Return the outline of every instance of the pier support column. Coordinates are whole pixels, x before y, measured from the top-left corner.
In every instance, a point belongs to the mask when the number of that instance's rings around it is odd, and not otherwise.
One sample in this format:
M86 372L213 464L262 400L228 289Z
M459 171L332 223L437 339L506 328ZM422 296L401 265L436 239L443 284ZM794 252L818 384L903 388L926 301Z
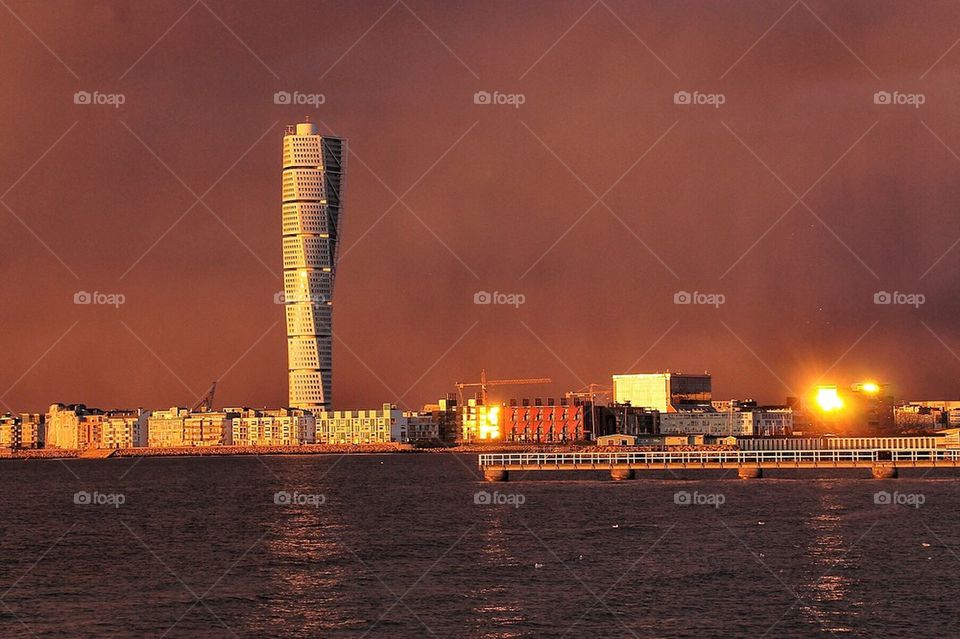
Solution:
M635 471L632 469L615 468L611 470L611 478L615 481L631 480L635 479Z
M738 467L738 477L741 479L761 479L764 473L760 467L744 466Z
M489 468L484 470L484 479L489 482L506 482L509 478L509 474L507 470Z
M898 477L898 471L896 466L891 465L875 464L872 468L872 477L875 479L894 479Z

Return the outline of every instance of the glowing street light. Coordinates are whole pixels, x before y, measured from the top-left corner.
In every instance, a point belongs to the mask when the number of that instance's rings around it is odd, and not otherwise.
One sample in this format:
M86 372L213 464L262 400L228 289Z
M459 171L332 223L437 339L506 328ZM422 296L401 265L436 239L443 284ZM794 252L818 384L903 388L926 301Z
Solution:
M837 386L817 386L815 400L818 406L822 411L827 413L837 411L843 408L844 404L838 393Z

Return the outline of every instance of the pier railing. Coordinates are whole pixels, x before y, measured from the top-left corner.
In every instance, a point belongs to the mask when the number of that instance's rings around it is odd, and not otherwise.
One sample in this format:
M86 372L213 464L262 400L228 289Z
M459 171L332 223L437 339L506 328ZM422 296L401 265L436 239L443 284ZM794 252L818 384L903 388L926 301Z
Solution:
M940 461L960 463L960 449L922 449L900 450L878 449L850 449L843 450L722 451L652 451L630 452L566 453L486 453L478 455L480 468L495 467L577 467L594 466L600 468L625 465L655 465L659 466L682 465L743 465L813 463L820 464L881 463L886 462L899 463L933 462Z

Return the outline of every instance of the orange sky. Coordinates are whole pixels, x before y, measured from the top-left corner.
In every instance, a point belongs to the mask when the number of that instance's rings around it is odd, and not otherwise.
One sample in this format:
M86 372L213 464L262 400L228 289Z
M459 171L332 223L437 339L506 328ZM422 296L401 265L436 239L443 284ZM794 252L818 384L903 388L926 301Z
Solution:
M219 377L218 404L279 405L286 399L286 356L281 309L272 299L280 287L280 137L303 114L352 142L335 309L335 405L346 408L432 401L486 367L492 377L551 376L555 387L517 389L508 396L552 395L629 370L712 371L716 396L780 401L819 378L844 385L869 374L908 398L958 398L957 277L960 229L960 83L960 5L953 3L846 3L584 2L200 2L10 2L0 12L3 48L0 113L0 271L4 308L0 319L0 410L37 410L56 400L107 407L188 405ZM122 307L73 304L79 290L123 294ZM523 294L522 307L473 304L480 290ZM674 304L678 290L723 294L721 307ZM921 307L873 304L877 291L924 294ZM320 107L274 104L277 90L325 96ZM722 106L674 104L677 91L724 95ZM525 96L519 106L473 104L480 90ZM76 91L123 95L122 106L73 103ZM922 106L873 103L877 91L923 95Z

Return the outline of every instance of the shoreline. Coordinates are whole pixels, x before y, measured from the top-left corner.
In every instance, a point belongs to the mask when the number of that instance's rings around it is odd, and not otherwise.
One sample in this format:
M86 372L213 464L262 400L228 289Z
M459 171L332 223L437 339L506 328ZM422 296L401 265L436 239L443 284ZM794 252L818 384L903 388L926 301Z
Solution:
M452 447L418 448L409 444L392 443L347 445L316 444L283 446L220 446L198 447L147 447L108 449L37 449L5 450L0 453L0 460L63 459L84 459L88 460L143 457L199 457L277 455L369 455L392 454L470 454L493 453L555 453L638 452L656 450L660 447L643 446L625 447L608 447L576 445L541 445L529 444L507 445L469 445ZM669 449L686 450L722 450L730 447L708 446L676 446Z

